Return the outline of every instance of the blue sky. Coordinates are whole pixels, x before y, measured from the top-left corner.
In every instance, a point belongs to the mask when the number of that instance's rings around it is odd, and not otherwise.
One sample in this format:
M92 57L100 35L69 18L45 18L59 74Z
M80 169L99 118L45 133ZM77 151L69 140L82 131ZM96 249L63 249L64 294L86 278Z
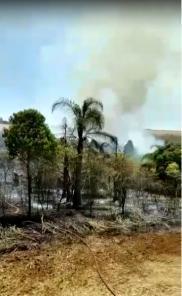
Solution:
M65 37L66 39L65 30L71 22L72 14L64 18L64 13L53 13L49 15L46 11L42 13L38 12L36 13L34 8L23 11L4 10L4 14L1 10L0 29L0 34L1 38L0 47L0 102L1 110L0 115L7 120L11 113L26 108L32 107L37 108L46 115L51 115L51 104L60 96L67 96L71 94L71 86L69 80L69 70L74 60L79 58L78 54L72 55L68 55L65 51ZM54 48L59 49L59 60L54 58Z
M36 108L45 115L48 123L52 126L60 122L64 112L51 114L51 107L53 102L58 98L63 96L68 97L73 97L83 82L84 70L84 62L90 54L92 43L92 34L85 35L84 42L80 43L79 34L74 33L80 20L81 12L69 11L69 13L62 8L58 10L54 9L49 11L32 7L27 10L8 8L1 9L0 16L0 113L0 117L7 119L14 112L31 107ZM167 95L163 93L159 97L159 91L155 89L155 82L153 87L150 91L149 99L147 103L150 112L146 119L146 127L180 129L179 111L180 101L180 89L174 90L172 98ZM79 65L83 71L81 79L75 74L77 69ZM152 103L154 100L159 102L162 113L159 108ZM174 113L178 112L177 116L170 115L168 111L172 108ZM101 37L99 40L101 46L103 41ZM167 63L168 70L170 72L170 67ZM174 104L170 103L172 99Z

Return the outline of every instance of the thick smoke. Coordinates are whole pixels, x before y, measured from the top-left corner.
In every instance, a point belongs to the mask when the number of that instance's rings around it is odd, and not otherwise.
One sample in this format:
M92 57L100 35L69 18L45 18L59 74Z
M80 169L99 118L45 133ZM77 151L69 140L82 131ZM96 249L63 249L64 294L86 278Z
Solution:
M78 44L75 49L86 52L85 58L75 66L73 78L77 80L80 86L76 97L84 99L85 97L92 96L102 100L105 106L106 122L106 129L113 133L117 134L121 142L125 142L128 138L132 138L141 153L145 153L155 141L152 137L148 138L143 135L143 129L146 128L145 123L146 114L153 111L149 109L148 102L150 95L150 91L154 86L158 89L157 93L164 96L167 90L167 95L173 95L174 90L178 85L179 80L178 75L179 51L178 44L175 43L176 23L175 14L159 12L154 11L151 15L149 12L141 14L130 13L125 11L117 13L104 11L104 13L84 15L71 31L73 35L78 35ZM158 125L158 129L162 128ZM156 100L161 99L156 97Z

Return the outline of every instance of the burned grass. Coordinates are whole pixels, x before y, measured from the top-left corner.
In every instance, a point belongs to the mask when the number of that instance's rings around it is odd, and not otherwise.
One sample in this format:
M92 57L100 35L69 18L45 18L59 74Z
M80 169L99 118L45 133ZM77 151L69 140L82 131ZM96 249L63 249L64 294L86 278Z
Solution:
M127 234L109 235L93 234L86 237L84 239L91 249L97 259L100 271L104 279L113 290L116 296L123 295L132 296L136 295L169 296L176 296L180 295L180 234L172 232L168 233L164 233ZM1 256L0 271L0 295L5 296L35 295L48 296L65 296L69 295L80 296L86 295L99 296L107 296L111 295L99 277L91 251L80 241L75 241L68 239L63 241L58 238L48 244L44 244L38 249L34 249L27 251L17 251Z

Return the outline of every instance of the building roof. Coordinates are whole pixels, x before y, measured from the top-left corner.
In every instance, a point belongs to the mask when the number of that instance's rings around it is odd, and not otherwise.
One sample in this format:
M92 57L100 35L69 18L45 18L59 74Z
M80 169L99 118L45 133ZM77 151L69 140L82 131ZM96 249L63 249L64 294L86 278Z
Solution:
M181 143L181 131L179 130L160 130L146 129L145 131L150 134L154 136L157 140L158 139L171 142L176 143Z

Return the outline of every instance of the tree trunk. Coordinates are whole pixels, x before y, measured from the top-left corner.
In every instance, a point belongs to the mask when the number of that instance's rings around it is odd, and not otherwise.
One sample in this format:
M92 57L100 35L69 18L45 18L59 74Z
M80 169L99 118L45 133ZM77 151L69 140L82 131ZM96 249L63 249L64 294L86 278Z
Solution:
M6 195L7 189L6 191L7 187L7 173L8 172L4 171L4 189L2 195L2 212L4 217L5 215L5 209Z
M81 204L81 179L82 163L82 155L80 155L82 154L78 155L78 158L76 163L75 178L75 184L73 200L73 207L76 209L78 209Z
M122 215L124 218L125 210L125 201L126 200L122 199Z
M64 164L63 179L63 191L61 199L66 197L67 202L71 201L70 200L70 180L68 167L69 163L67 154L65 152L64 160Z
M30 167L30 163L31 162L27 161L27 168L26 166L27 172L27 179L28 195L28 216L31 217L31 180Z
M118 187L117 182L114 177L113 186L113 194L114 192L113 197L113 202L117 201L119 199L118 192L117 186Z
M66 150L65 151L64 158L64 162L63 179L63 190L61 199L65 198L65 196L68 203L70 200L70 184L69 171L68 169L69 165L69 161L68 156ZM64 138L63 138L65 149L67 146L67 122L65 122L64 127Z
M77 149L78 155L76 163L75 178L75 184L73 200L73 206L76 210L77 209L80 207L81 203L81 181L82 163L82 159L83 145L83 141L82 137L80 137L78 143L78 145Z
M118 186L116 178L114 176L113 181L113 194L114 192L113 197L113 202L117 201L119 199L118 194L117 186L118 188ZM118 147L118 143L116 143L115 160L116 158L117 160Z
M125 212L125 204L127 195L127 191L125 187L124 186L121 190L120 196L121 200L120 201L120 205L122 209L122 215L124 218Z

